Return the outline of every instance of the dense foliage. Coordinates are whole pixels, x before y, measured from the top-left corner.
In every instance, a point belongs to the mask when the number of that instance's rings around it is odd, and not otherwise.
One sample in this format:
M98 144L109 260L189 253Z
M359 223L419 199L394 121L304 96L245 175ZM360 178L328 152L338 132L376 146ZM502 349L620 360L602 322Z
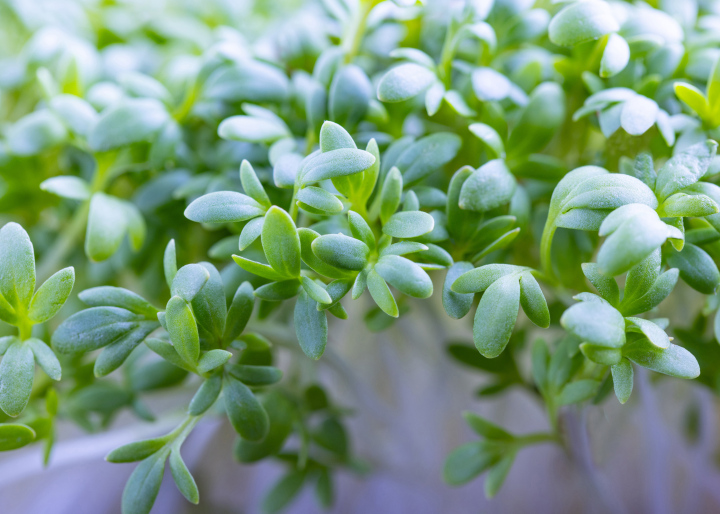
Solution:
M715 156L720 124L720 3L708 0L634 2L501 0L433 1L324 0L316 2L179 3L0 1L0 210L6 223L0 232L0 339L0 451L41 441L50 460L57 420L71 420L90 432L106 428L123 409L152 422L144 395L188 383L196 390L178 427L166 435L120 447L107 456L109 462L139 462L124 490L122 512L139 514L151 511L167 463L180 493L197 504L199 490L181 455L182 444L203 416L227 416L238 435L233 453L242 464L277 458L288 470L267 494L263 510L278 512L305 486L314 488L323 507L333 504L333 474L339 467L363 473L367 466L353 452L344 423L349 412L307 370L321 363L333 327L349 317L344 307L364 294L373 301L364 318L368 331L384 330L430 295L441 296L445 314L465 324L472 309L474 345L448 345L449 356L491 378L482 395L500 394L509 387L524 387L547 407L549 432L516 435L470 412L463 414L480 439L456 448L447 458L443 479L460 485L487 471L484 491L491 497L500 489L517 453L530 444L565 444L561 412L569 405L629 400L637 367L718 388L720 350L707 332L718 305L720 245L720 159ZM689 287L708 299L694 321L658 318L657 307L677 287ZM282 371L276 365L280 351L290 355ZM287 327L291 337L281 337L272 327Z

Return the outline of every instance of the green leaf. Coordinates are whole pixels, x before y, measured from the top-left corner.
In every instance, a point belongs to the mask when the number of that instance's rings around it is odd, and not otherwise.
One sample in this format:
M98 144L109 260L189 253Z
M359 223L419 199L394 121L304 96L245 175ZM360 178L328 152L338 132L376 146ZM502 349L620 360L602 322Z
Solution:
M165 249L163 259L163 266L164 276L168 287L171 287L172 282L177 272L177 264L175 244L174 239L171 239Z
M283 281L266 284L256 289L254 293L256 297L262 300L274 302L279 302L293 298L297 295L301 287L301 282L297 279L292 279Z
M24 341L30 348L34 356L36 362L51 379L58 381L61 379L61 367L60 363L52 349L44 342L36 338L31 338Z
M325 289L313 280L305 276L301 276L301 283L302 287L309 297L321 304L330 305L333 301Z
M629 296L627 287L626 285L625 296L620 306L622 312L626 315L636 314L649 311L656 306L666 298L674 288L679 276L679 271L676 267L661 274L649 287L646 291L643 291L641 295L634 297Z
M250 273L273 281L282 281L287 280L288 277L276 271L271 267L269 265L253 261L237 255L233 255L232 258L241 268Z
M487 439L503 441L510 441L514 439L513 435L508 432L499 426L469 411L464 411L462 414L470 428L479 435Z
M92 195L85 242L85 251L89 258L95 261L102 261L113 255L118 249L126 233L130 230L131 240L136 239L133 245L137 250L136 243L144 237L144 222L136 217L137 212L135 207L128 203L112 196L99 192ZM134 233L139 230L142 234ZM143 228L137 227L139 223Z
M516 187L516 181L502 160L496 159L485 164L473 173L463 184L460 195L459 204L461 209L483 212L493 209L510 201Z
M119 367L128 357L133 350L152 332L157 329L159 325L157 321L140 321L136 327L106 346L95 361L94 372L96 377L104 376L110 373Z
M396 238L415 238L432 231L434 227L434 219L430 214L420 211L404 211L393 214L383 225L383 233Z
M157 496L160 488L165 467L165 462L168 455L168 451L159 451L144 460L136 467L127 482L122 497L122 514L149 514Z
M377 96L380 101L391 103L405 101L419 94L432 85L436 81L436 76L434 72L423 66L412 63L404 63L389 70L382 78L378 86Z
M218 134L222 139L244 141L255 143L271 143L279 139L290 136L291 134L286 124L279 118L264 118L256 116L236 115L225 119L221 122L218 128Z
M0 424L0 451L7 451L16 449L25 446L34 440L36 436L35 430L23 424Z
M536 279L529 272L525 272L520 277L520 303L525 313L533 323L543 328L548 328L550 324L550 315L544 295Z
M213 349L202 355L197 364L197 368L200 373L206 373L219 367L224 365L231 358L233 354L225 350L217 349Z
M185 217L193 221L204 223L218 223L239 222L262 216L265 212L265 208L251 197L240 193L229 191L218 191L201 196L192 202L186 209L184 213Z
M254 297L252 285L248 282L243 282L236 291L227 314L223 340L226 344L235 340L244 330L252 314L254 306Z
M691 146L682 152L670 158L658 172L655 191L660 201L664 201L669 196L697 182L706 172L716 153L718 144L714 141L709 140Z
M331 278L345 278L349 276L349 271L339 269L326 263L316 256L312 248L312 243L321 236L318 233L308 228L300 228L298 231L301 243L301 255L302 259L308 266L319 274Z
M376 247L375 237L370 227L361 215L351 210L352 211L348 211L348 223L352 234L354 238L359 240L366 244L371 251L374 251Z
M396 255L387 255L380 258L376 264L374 270L385 281L400 291L410 296L417 298L427 298L431 296L433 291L433 284L426 272L413 262L403 257Z
M63 353L82 353L92 351L106 346L124 336L129 332L139 327L140 323L145 318L127 310L115 307L93 307L74 314L64 321L52 335L52 347Z
M667 198L658 209L659 214L663 217L703 217L715 214L720 210L717 203L709 197L703 194L695 194L691 195L684 193L675 193Z
M493 283L504 276L520 272L524 269L518 266L502 264L491 264L470 270L459 276L452 284L452 291L465 294L483 292Z
M237 460L243 463L250 463L259 461L268 456L277 454L282 448L285 442L292 431L294 418L296 414L296 406L288 400L284 394L273 390L263 395L261 402L269 416L270 426L267 436L261 441L254 442L239 438L235 444L234 453Z
M641 135L651 128L656 121L659 109L656 102L641 95L635 95L623 104L620 121L622 127L629 135Z
M458 293L453 291L451 287L458 277L473 269L472 263L467 262L457 262L448 269L444 284L442 296L443 306L447 314L454 319L462 319L471 309L474 297L474 293Z
M666 349L661 349L654 345L647 339L642 338L626 345L623 349L623 355L632 361L639 365L657 372L680 378L693 379L698 377L700 373L700 367L695 357L686 349L676 345L672 344Z
M373 299L380 309L388 315L396 318L399 316L399 312L397 304L388 286L381 276L373 269L367 275L367 287Z
M622 360L622 353L620 349L594 345L587 343L581 343L579 347L583 354L590 360L597 363L605 365L616 365Z
M479 100L484 102L493 101L501 101L509 95L513 86L509 79L501 73L489 67L480 67L473 70L471 77L472 85L475 95Z
M630 396L633 388L633 370L632 365L628 359L622 359L619 363L611 367L614 388L616 396L620 402L622 404L626 403Z
M653 209L643 204L627 204L610 213L600 225L599 236L608 236L599 251L597 258L599 269L603 274L610 276L616 276L625 272L645 259L664 243L667 238L683 238L682 232L663 222Z
M710 112L710 106L705 96L701 91L691 84L684 82L675 82L674 86L674 90L677 97L695 112L701 119L705 119L709 118Z
M625 343L625 321L621 313L608 304L587 301L573 305L564 312L559 323L569 332L575 335L583 341L589 342L595 345L613 348L621 348Z
M197 323L190 307L187 302L178 296L173 296L168 303L165 311L167 330L174 347L179 355L189 364L194 365L198 363L200 350L200 346Z
M346 126L352 126L365 117L372 94L372 84L362 68L353 64L341 66L334 76L329 91L328 111L332 119Z
M272 205L269 199L251 164L245 159L241 162L240 171L240 177L242 186L245 193L252 198L262 206L268 209Z
M321 127L319 141L321 152L327 152L342 148L349 148L353 149L357 147L351 135L340 125L331 121L325 121Z
M502 139L496 130L490 126L483 123L473 123L468 128L470 132L483 142L486 146L493 153L492 157L501 159L505 157L505 148Z
M276 67L267 63L245 57L217 68L210 75L205 82L202 94L203 98L233 102L247 101L259 103L264 103L268 102L279 103L287 98L289 86L289 82L285 73Z
M222 389L222 374L216 373L205 380L191 400L188 409L188 414L195 416L199 416L208 410L215 402L219 396Z
M118 307L144 316L149 319L156 319L158 310L143 298L133 292L123 288L110 286L100 286L87 289L78 294L78 297L82 302L91 307L109 306Z
M327 264L336 268L359 271L365 267L368 261L370 250L366 244L356 239L340 234L328 234L317 238L313 240L311 245L313 254Z
M456 448L448 455L443 472L443 478L445 482L451 485L461 485L468 482L501 460L503 452L503 447L494 442L482 441L467 443Z
M309 212L313 213L334 214L342 212L344 207L341 201L333 194L321 188L312 186L308 186L301 189L298 193L296 198L299 206Z
M538 85L530 95L529 101L523 110L518 123L511 133L506 147L509 154L516 156L525 156L542 150L556 134L565 119L565 93L560 85L552 82L546 82Z
M272 488L265 494L261 506L263 514L275 514L281 512L298 494L302 488L307 474L305 470L291 470L272 486Z
M90 198L91 194L89 184L84 180L78 177L72 176L58 176L47 179L40 184L40 189L62 197L74 200L86 200Z
M210 276L209 272L201 264L189 264L179 269L176 273L170 287L171 292L171 296L177 296L188 302L192 301L209 280Z
M617 306L620 301L620 294L618 285L616 281L613 277L602 274L597 263L582 263L582 269L583 273L590 283L597 289L601 296L613 306Z
M704 294L714 294L720 284L720 272L712 257L700 247L686 242L681 252L675 252L669 253L666 258L668 265L679 269L679 274L682 279L694 289Z
M248 221L243 228L238 242L240 251L244 250L257 240L261 235L265 219L264 217L259 217Z
M151 140L169 119L169 115L162 103L156 100L144 98L146 99L126 99L104 111L91 131L88 138L88 143L91 149L96 152L105 151L126 146L133 143Z
M16 341L7 349L0 364L0 409L9 416L16 417L25 409L30 397L34 375L34 368L33 353L29 345L23 342Z
M403 178L398 168L394 167L390 169L384 181L380 195L380 217L383 224L387 222L397 209L400 203L403 187Z
M226 411L235 431L244 438L253 441L257 441L263 439L268 432L269 426L269 419L266 412L260 403L248 387L239 381L233 378L225 378L223 391Z
M484 490L487 498L493 498L502 486L514 462L515 456L515 452L510 452L504 456L501 460L488 471L484 484Z
M172 476L181 494L189 501L194 504L198 504L199 500L199 494L197 486L194 479L184 462L180 454L179 447L170 452L169 464Z
M0 230L0 293L14 309L24 311L31 301L35 287L35 263L33 246L27 233L19 224L10 222L5 225Z
M639 318L627 317L626 320L626 331L641 333L653 344L659 348L665 349L670 346L670 339L663 329L653 322L652 321Z
M442 168L456 157L462 145L462 140L457 134L446 132L438 132L422 138L412 144L400 154L394 164L402 173L403 181L406 187L416 183Z
M296 303L294 313L294 319L295 331L301 348L308 357L314 360L318 360L322 355L327 344L328 330L327 318L324 311L318 311L317 307L318 303L309 297L305 291L301 289Z
M294 278L300 275L301 262L300 241L294 222L287 212L274 205L266 214L261 236L261 240L264 252L270 266L279 274L286 278Z
M26 115L11 125L7 135L7 148L10 154L21 156L30 156L39 154L44 151L58 145L67 139L68 133L60 119L53 113L45 108Z
M573 46L586 41L598 39L606 34L619 31L620 27L613 15L611 8L607 3L600 1L580 2L572 4L564 8L555 15L548 26L548 34L550 41L559 46Z
M42 323L52 318L62 307L65 303L71 292L74 284L75 276L73 267L69 267L57 272L41 285L31 300L28 312L28 318L37 323Z
M579 380L566 384L561 390L557 400L559 405L566 405L578 403L588 400L595 395L600 385L600 382L596 380Z
M145 345L164 359L175 366L190 372L194 372L194 367L188 364L177 352L173 346L167 341L155 338L147 338L145 341Z
M615 33L610 33L600 63L600 77L605 78L615 75L622 71L628 64L630 57L630 49L626 40L621 36Z
M270 385L279 382L283 375L281 370L272 366L263 366L238 364L230 367L229 371L232 376L249 386L261 386Z
M140 441L124 445L112 451L106 456L105 460L112 463L123 463L134 462L146 459L161 449L168 441L168 436Z
M490 285L482 296L475 315L473 327L473 338L476 346L481 355L488 358L494 358L500 355L505 348L509 341L518 315L520 303L520 287L517 275L509 275L500 278Z
M341 177L363 172L369 169L375 163L375 156L368 152L363 150L347 148L343 148L318 154L307 161L302 172L301 184L306 185L312 183L337 177Z

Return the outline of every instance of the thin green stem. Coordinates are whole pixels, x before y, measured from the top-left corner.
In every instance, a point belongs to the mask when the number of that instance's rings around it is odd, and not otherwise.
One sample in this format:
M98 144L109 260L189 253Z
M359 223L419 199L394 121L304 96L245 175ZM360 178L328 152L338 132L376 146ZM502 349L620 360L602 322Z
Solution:
M553 432L539 432L522 436L518 436L516 439L519 444L523 446L538 444L549 442L554 443L560 443L561 440L558 434Z
M293 222L297 222L298 210L297 199L297 195L299 188L297 182L293 188L293 192L290 204L288 211L293 221Z
M555 275L552 264L552 242L557 228L554 223L554 218L549 216L542 234L540 248L540 252L541 268L546 279L556 282L557 278Z
M372 8L378 3L378 0L360 0L357 13L351 20L343 37L341 45L345 55L344 60L346 64L351 63L354 58L357 54L359 50L365 30L367 21L367 17Z

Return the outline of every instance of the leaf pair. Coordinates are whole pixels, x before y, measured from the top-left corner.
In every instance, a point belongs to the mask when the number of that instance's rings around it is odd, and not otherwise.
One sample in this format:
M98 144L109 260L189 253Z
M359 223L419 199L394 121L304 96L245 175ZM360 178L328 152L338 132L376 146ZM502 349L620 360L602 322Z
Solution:
M574 113L573 120L577 120L592 113L597 113L601 131L606 138L611 136L621 127L629 134L635 136L642 135L655 124L666 143L671 147L675 142L675 133L670 122L668 113L659 107L655 101L628 88L617 87L603 90L596 93L587 98L582 108Z
M146 337L160 326L157 319L158 310L143 298L125 289L109 286L101 286L86 290L79 294L80 300L91 307L74 314L68 318L57 328L52 337L52 344L55 349L63 353L76 354L84 353L103 348L95 363L95 376L104 376L117 369Z
M518 266L498 264L490 264L462 273L451 285L452 292L463 294L483 293L475 315L473 330L473 339L478 350L484 357L493 358L501 354L509 341L516 321L520 306L532 322L544 328L549 327L550 319L548 307L540 286L532 275L530 269Z
M487 472L484 485L486 497L491 498L498 492L505 480L511 468L517 453L523 446L521 440L497 425L473 413L465 411L463 416L470 427L473 431L484 438L484 440L464 444L454 449L448 456L444 466L443 475L445 482L451 485L461 485L470 481L482 473Z
M599 364L611 366L617 396L622 404L629 398L632 387L632 369L630 361L653 370L680 378L696 378L699 374L699 367L696 358L682 347L672 344L663 329L665 323L651 321L634 317L625 317L608 302L592 294L585 293L577 298L583 300L566 310L559 323L569 332L581 340L580 349L587 358Z
M0 354L4 355L0 367L0 408L9 416L18 416L29 402L34 376L34 360L54 380L60 380L61 374L60 364L54 353L43 341L31 337L32 325L48 321L62 308L73 288L75 276L73 267L64 269L54 274L35 291L36 274L33 245L24 229L16 223L8 223L0 229L0 319L19 328L19 337L9 336L0 339Z

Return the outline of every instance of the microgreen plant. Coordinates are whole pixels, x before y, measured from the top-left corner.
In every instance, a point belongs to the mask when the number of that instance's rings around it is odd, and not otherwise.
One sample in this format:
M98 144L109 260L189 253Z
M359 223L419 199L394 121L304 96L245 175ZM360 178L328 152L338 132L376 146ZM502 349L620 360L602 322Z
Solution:
M518 386L540 402L549 416L546 432L514 433L469 411L462 416L479 438L453 449L439 474L450 485L464 484L486 471L485 492L490 498L500 491L518 453L532 444L568 445L562 413L607 401L629 402L639 367L719 389L718 349L704 329L710 316L720 336L720 203L718 143L720 120L720 61L716 38L717 7L706 1L630 3L593 0L572 2L344 0L306 1L293 15L281 0L271 14L261 1L236 12L221 2L202 2L187 11L163 2L156 24L134 3L77 4L63 29L21 3L0 4L0 210L4 223L0 237L0 452L42 441L49 461L58 422L71 421L90 432L108 428L122 410L150 423L158 414L145 397L160 390L192 391L176 427L165 434L121 446L107 455L108 462L138 462L122 495L122 514L150 513L167 465L181 495L198 504L203 494L181 454L183 444L204 417L226 418L238 436L232 453L243 466L273 458L285 471L262 500L263 512L280 512L306 487L313 488L321 508L333 506L336 471L371 472L351 445L348 410L316 376L329 357L342 360L333 332L343 323L364 322L362 330L385 331L398 317L431 314L472 329L472 339L447 345L449 357L489 378L481 399ZM676 287L707 302L691 328L683 328L663 304Z

